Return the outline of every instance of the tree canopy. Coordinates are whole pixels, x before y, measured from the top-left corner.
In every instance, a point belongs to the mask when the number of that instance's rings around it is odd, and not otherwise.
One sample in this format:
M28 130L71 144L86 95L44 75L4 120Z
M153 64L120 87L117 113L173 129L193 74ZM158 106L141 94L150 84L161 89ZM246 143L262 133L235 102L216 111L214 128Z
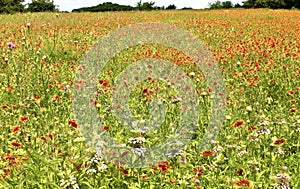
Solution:
M217 0L213 3L209 3L209 9L218 9L241 8L260 8L283 9L289 9L296 8L300 9L300 0L245 0L242 5L238 4L233 5L231 1L223 1ZM58 11L55 4L53 0L32 0L32 2L28 4L27 9L23 4L25 0L0 0L0 13L6 13L11 14L17 12L51 12ZM127 11L138 10L142 11L147 10L155 10L176 9L177 7L173 4L171 4L166 7L162 6L163 7L155 6L155 2L149 1L151 2L143 2L140 0L134 7L127 5L121 5L109 2L103 3L96 6L89 7L85 7L77 9L72 10L72 12L93 12L116 11ZM193 8L188 8L184 7L183 9L191 9Z
M124 5L115 4L110 2L105 2L107 3L100 4L96 6L88 7L81 8L72 10L72 12L97 12L114 11L127 11L134 10L134 7L130 6Z
M176 9L177 7L173 4L170 5L166 7L167 10Z
M53 1L49 0L32 0L32 3L29 3L28 6L27 11L34 12L52 12L56 11L56 6L55 6Z
M245 8L264 8L279 9L283 9L300 8L300 0L247 0L243 2L243 5L237 4L233 5L231 1L226 1L220 2L222 1L218 0L213 3L209 3L209 9L219 9L238 8L242 7Z
M5 13L9 14L17 12L23 12L24 10L24 5L21 3L25 1L23 0L0 0L0 13Z
M243 2L243 6L246 8L263 8L280 9L287 9L296 8L300 8L300 1L298 0L247 0Z

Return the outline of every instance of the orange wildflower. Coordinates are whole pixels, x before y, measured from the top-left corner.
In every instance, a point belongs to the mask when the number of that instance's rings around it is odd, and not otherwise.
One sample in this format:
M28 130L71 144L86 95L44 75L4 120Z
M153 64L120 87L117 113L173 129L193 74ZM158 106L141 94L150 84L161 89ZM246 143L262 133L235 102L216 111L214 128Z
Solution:
M235 122L231 127L231 128L235 128L243 125L244 123L244 121L243 120L239 120Z

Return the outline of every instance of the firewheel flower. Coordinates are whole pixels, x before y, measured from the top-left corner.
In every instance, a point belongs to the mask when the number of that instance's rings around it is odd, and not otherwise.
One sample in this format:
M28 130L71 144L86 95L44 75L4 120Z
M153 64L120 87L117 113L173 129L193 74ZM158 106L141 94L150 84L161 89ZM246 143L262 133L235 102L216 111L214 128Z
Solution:
M247 179L244 179L240 180L236 180L235 183L236 186L248 188L250 187L250 183Z
M231 128L235 128L244 124L244 121L243 120L239 120L235 122L231 127Z
M204 157L214 156L216 154L212 151L210 150L206 150L204 151L200 154Z
M20 147L22 145L20 143L16 142L11 142L11 145L16 147Z
M273 137L272 140L273 141L271 145L274 146L280 146L286 142L286 139L284 138L280 138L278 139L277 137Z
M24 116L20 118L20 122L23 123L27 121L28 121L29 117L28 116Z

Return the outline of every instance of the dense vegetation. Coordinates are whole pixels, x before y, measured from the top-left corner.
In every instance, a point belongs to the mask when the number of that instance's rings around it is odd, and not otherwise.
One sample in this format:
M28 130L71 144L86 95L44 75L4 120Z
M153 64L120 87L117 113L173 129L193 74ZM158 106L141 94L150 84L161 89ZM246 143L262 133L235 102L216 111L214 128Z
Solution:
M300 8L300 1L298 0L248 0L246 1L245 1L243 6L246 8L263 8L280 9L287 9L296 8Z
M279 9L283 9L300 8L300 1L298 0L247 0L243 2L243 5L237 4L233 5L231 1L224 1L222 2L218 0L216 2L209 4L209 8L212 9L220 9L239 8L264 8Z
M248 0L244 1L242 5L238 4L233 5L232 1L221 1L217 0L217 1L213 3L209 3L209 9L219 9L242 8L262 8L281 9L285 9L300 8L300 0ZM0 0L0 14L3 13L28 12L53 12L58 10L53 0L33 0L31 3L27 4L25 9L24 0ZM95 12L118 11L129 11L138 10L142 11L149 10L164 10L177 9L176 5L171 4L166 7L155 6L155 2L146 2L138 1L135 7L127 5L121 5L114 3L108 2L100 4L96 6L89 7L85 7L72 10L72 12ZM189 7L185 7L181 10L193 9Z
M158 188L171 189L292 189L300 189L300 161L300 31L296 26L300 26L300 11L295 10L243 9L206 11L157 11L82 13L44 13L0 15L0 162L0 188L8 189L12 188L91 189L97 188L106 189L154 189ZM180 111L186 109L173 86L177 84L152 77L136 77L146 79L133 87L127 101L133 114L139 121L133 122L142 126L149 117L148 107L155 102L161 102L167 110L165 122L149 132L127 129L113 114L119 108L111 103L112 93L116 89L116 78L122 78L125 84L131 74L124 73L137 64L139 60L152 58L166 60L179 67L191 81L196 88L200 110L194 137L182 152L172 153L175 157L158 162L143 168L132 168L125 164L121 156L111 160L102 155L118 153L119 149L96 151L88 146L90 142L81 131L86 126L74 117L74 95L81 82L74 82L76 73L84 68L79 66L83 57L91 52L95 44L106 49L105 43L99 43L99 39L108 35L118 37L130 36L133 41L137 33L133 30L125 35L110 35L117 30L142 22L147 23L158 22L176 26L192 34L207 46L218 64L224 78L226 93L226 111L222 127L211 147L200 150L204 133L211 133L207 128L212 110L212 101L219 95L207 85L207 79L202 70L194 65L194 59L180 49L160 44L141 44L134 46L128 46L110 59L100 73L94 84L97 91L90 104L97 112L101 125L97 125L100 130L113 138L122 146L131 146L130 152L134 152L143 157L142 149L158 144L165 143L165 139L173 137L177 128L177 123L181 120ZM177 34L172 37L162 37L154 39L178 40ZM120 41L116 40L112 48L120 46ZM124 158L128 157L127 151L121 151ZM173 35L175 31L171 30L167 33ZM180 43L187 46L191 45L187 43ZM185 41L179 37L179 42Z
M0 0L0 14L2 13L6 13L10 14L18 12L52 12L57 11L56 7L54 4L53 0L32 0L32 2L27 4L27 7L23 5L24 1L25 0Z
M72 10L72 12L97 12L114 11L128 11L135 10L135 8L131 6L121 5L108 2L106 3L100 4L96 6L89 7L85 7L77 9Z

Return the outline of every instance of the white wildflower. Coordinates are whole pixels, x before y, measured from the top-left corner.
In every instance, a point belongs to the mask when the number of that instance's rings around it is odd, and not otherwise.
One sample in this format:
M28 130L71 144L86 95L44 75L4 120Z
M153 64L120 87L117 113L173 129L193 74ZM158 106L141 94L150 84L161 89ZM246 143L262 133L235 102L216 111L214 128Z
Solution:
M139 155L137 156L141 156L146 152L146 148L142 147L138 147L140 148L131 148L131 150L133 153Z
M236 154L240 157L248 153L247 152L247 151L244 150L237 153L239 154Z
M246 109L246 111L251 112L252 112L252 107L251 106L247 106Z
M79 185L78 187L76 176L75 178L74 173L71 173L71 171L67 171L69 172L65 175L63 173L63 177L60 181L60 186L64 188L66 188L79 189Z

